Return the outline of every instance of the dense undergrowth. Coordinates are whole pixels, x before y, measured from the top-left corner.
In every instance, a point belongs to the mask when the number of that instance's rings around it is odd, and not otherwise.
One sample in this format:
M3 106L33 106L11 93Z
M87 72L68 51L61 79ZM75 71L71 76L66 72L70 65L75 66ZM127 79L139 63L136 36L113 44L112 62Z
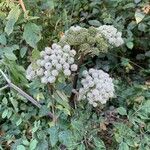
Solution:
M28 0L19 1L7 0L1 0L0 5L0 68L14 84L33 97L38 103L39 108L29 102L25 96L21 96L19 92L13 89L14 86L9 87L4 77L0 73L0 149L5 150L9 149L14 150L46 150L50 149L55 150L61 149L78 150L150 150L150 48L150 5L148 0L81 0L59 0L36 0L32 1ZM40 52L46 47L58 42L64 36L66 31L73 25L77 25L87 29L92 26L96 28L103 25L113 25L118 31L122 32L124 44L119 47L111 47L107 53L96 53L87 51L88 56L84 55L84 61L80 62L76 61L80 67L77 71L78 79L74 77L68 79L63 76L59 79L60 83L53 86L50 84L43 84L38 80L27 81L25 72L30 63L36 61L39 57ZM115 97L109 100L106 104L93 107L85 100L81 101L77 101L78 91L72 93L72 89L80 86L81 72L90 68L94 68L103 70L108 73L114 79L115 91ZM58 118L51 118L52 114ZM78 57L83 53L80 50ZM104 50L109 46L105 45ZM51 111L51 115L46 115Z

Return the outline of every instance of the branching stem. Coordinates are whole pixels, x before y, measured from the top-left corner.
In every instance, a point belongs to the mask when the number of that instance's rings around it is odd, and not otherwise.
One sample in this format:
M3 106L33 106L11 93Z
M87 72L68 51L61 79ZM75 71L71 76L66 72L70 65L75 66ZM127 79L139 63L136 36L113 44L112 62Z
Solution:
M3 71L0 69L0 72L7 82L8 84L2 88L4 89L4 87L7 88L5 87L9 87L13 89L18 92L18 93L24 97L34 105L39 108L41 108L42 107L40 103L25 92L10 81ZM57 116L52 115L54 114L50 112L49 111L48 116L54 120L55 122L57 118L55 117Z

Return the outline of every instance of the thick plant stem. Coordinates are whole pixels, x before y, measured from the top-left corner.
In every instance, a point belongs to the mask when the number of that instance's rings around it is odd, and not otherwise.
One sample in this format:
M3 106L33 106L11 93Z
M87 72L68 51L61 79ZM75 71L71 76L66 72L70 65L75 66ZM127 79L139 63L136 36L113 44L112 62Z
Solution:
M77 70L73 80L73 90L75 90L77 89L77 84L79 76L79 73L78 75L80 68L81 64L82 66L84 56L82 55L79 60L78 65L78 70ZM76 94L74 91L72 91L69 101L70 102L70 106L73 108L75 108L75 104L76 98L75 100Z
M40 103L33 98L21 89L11 82L2 70L0 68L0 72L7 82L8 83L7 87L9 87L13 89L18 92L18 93L24 97L34 105L39 108L41 108L42 107ZM47 115L55 121L56 121L57 117L53 115L54 114L50 112L49 111Z
M19 0L19 2L21 6L23 11L26 12L26 10L23 0Z

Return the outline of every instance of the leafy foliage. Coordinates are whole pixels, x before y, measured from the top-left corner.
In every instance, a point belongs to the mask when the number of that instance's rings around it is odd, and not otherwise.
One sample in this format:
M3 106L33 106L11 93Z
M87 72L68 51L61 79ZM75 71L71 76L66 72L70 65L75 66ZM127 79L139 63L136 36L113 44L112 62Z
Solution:
M150 69L150 44L149 40L150 36L149 31L150 19L149 12L150 12L148 0L126 0L108 0L104 1L90 0L68 0L64 1L52 0L35 1L24 0L25 12L17 1L2 0L0 3L0 67L17 86L21 88L38 101L43 106L39 109L35 107L25 98L15 91L4 87L7 83L0 74L0 149L22 150L29 149L34 150L49 149L58 150L56 149L83 150L89 149L98 150L104 150L106 149L113 150L117 149L122 150L132 150L136 149L141 150L150 150L150 121L150 92L149 88L150 83L149 79ZM38 81L34 80L29 83L25 77L25 70L30 62L37 59L41 50L45 47L50 45L54 42L58 42L61 36L73 25L78 25L88 28L91 26L97 27L104 24L114 25L117 29L123 33L125 44L120 48L115 48L105 54L97 54L97 56L87 58L85 62L80 65L79 79L82 70L93 66L99 69L102 69L110 73L111 76L115 78L116 97L110 101L102 108L98 107L94 109L85 101L81 103L77 101L74 110L69 104L69 96L72 91L72 84L62 78L61 81L52 92L51 86L45 86ZM45 116L51 110L58 118L56 122ZM80 88L80 83L77 84Z

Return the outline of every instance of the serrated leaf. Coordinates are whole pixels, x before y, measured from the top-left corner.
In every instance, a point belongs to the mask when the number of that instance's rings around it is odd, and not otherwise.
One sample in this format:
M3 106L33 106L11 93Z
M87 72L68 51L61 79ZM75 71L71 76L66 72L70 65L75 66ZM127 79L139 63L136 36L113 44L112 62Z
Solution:
M63 131L59 133L59 141L63 144L68 147L73 146L74 142L73 135L72 137L72 132L69 130L65 130L67 131Z
M1 34L0 37L0 44L5 45L6 45L6 41L7 43L6 39L5 34Z
M18 145L17 148L17 150L26 150L26 148L22 145Z
M129 146L124 142L122 142L119 146L119 150L129 150Z
M31 150L35 150L36 146L38 143L39 142L35 139L34 139L30 142L29 149Z
M18 5L16 6L14 6L9 13L7 19L9 21L6 22L5 31L9 36L12 32L14 27L14 25L18 19L20 14L20 10Z
M56 126L53 126L55 127L50 127L52 128L48 129L48 131L50 135L50 142L52 147L54 147L58 141L58 129L60 129Z
M136 22L137 24L141 22L145 16L145 14L139 10L136 10L135 15Z
M40 41L41 37L41 28L37 25L33 23L30 23L30 22L26 24L24 28L23 39L25 39L25 40L31 47L36 48L37 47L37 43Z
M121 115L127 115L126 109L124 107L120 107L118 108L117 109L118 113Z

